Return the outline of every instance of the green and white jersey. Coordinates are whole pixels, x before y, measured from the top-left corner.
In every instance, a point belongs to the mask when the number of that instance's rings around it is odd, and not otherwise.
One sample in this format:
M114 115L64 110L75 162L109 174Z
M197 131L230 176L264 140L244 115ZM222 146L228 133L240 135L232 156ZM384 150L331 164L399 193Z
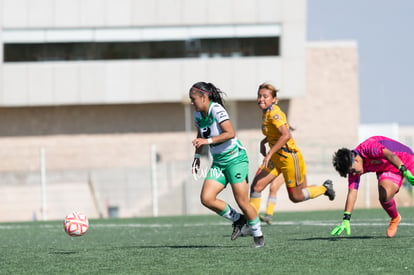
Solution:
M195 122L196 126L199 130L201 137L206 139L212 137L217 136L223 132L223 131L220 125L223 122L230 119L228 114L224 107L219 104L215 102L211 102L209 108L207 116L205 117L202 116L201 112L194 112ZM210 151L213 156L214 161L225 162L231 160L239 154L235 153L241 149L245 150L235 136L234 138L230 139L221 143L210 144Z

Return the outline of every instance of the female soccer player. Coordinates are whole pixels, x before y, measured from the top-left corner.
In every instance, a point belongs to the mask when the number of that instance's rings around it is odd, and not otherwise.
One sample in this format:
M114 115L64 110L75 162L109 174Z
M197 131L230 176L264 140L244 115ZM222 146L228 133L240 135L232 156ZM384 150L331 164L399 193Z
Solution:
M213 158L213 163L204 181L201 193L201 201L203 205L215 212L219 215L233 222L233 232L230 240L234 240L240 236L242 227L247 223L252 231L255 247L261 247L265 244L258 215L253 206L249 204L248 194L249 186L247 182L248 170L248 158L245 149L237 138L227 112L224 107L221 91L211 83L199 82L193 85L190 89L189 95L191 102L195 109L195 123L198 129L197 136L192 142L196 149L192 167L193 173L197 173L200 166L200 154L203 145L208 145ZM229 182L235 199L243 214L239 213L224 201L217 198L218 194L226 187Z
M261 142L261 152L264 156L262 164L252 183L250 197L250 202L256 209L260 209L261 197L261 193L265 187L273 181L277 175L282 174L284 178L290 200L296 203L315 198L323 194L327 195L331 201L335 198L335 194L331 180L326 180L321 186L307 186L306 175L306 166L300 151L291 135L285 113L281 110L277 104L277 90L272 84L264 83L259 86L257 96L257 100L259 107L262 111L262 131L265 137ZM266 152L265 143L268 143L270 150ZM269 166L270 163L274 167Z
M391 219L387 231L387 236L391 238L396 234L398 226L401 220L401 216L398 212L394 198L402 184L404 176L414 186L414 178L411 173L414 169L414 153L410 148L399 142L383 136L373 136L358 145L353 151L346 148L339 149L333 156L333 165L338 172L343 177L348 177L348 191L343 220L342 224L336 227L331 231L331 235L339 235L345 230L347 235L351 235L350 220L351 216L357 197L360 180L360 175L370 172L375 172L378 179L379 202Z

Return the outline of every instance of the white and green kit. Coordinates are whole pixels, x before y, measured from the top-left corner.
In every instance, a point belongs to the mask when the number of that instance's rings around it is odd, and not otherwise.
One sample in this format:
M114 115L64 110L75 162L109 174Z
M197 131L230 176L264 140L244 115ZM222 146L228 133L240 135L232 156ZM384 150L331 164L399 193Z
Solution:
M206 179L210 179L215 180L224 185L242 182L247 179L248 173L248 158L245 149L237 138L235 137L220 143L210 144L210 151L213 157L213 162ZM200 112L195 112L195 122L201 137L207 139L221 134L223 131L220 125L224 121L229 120L228 114L224 107L217 103L211 101L207 115L205 118Z

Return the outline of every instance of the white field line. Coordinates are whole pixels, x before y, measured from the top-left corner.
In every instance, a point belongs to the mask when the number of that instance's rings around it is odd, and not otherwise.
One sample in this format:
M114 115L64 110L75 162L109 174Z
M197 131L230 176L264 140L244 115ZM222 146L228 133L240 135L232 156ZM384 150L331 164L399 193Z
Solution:
M130 223L125 224L123 223L95 223L91 222L88 226L99 228L109 228L113 227L122 228L162 228L185 227L191 227L214 226L228 226L232 223L228 222L202 223L169 224L160 224L156 223L152 224ZM312 226L335 226L341 222L340 218L336 221L332 221L328 220L322 221L315 220L293 221L274 221L271 226L297 226L301 225ZM364 220L360 222L356 221L352 221L352 227L359 226L383 226L388 225L388 221L385 221L381 219L374 219L370 220ZM8 230L25 229L29 228L33 226L33 224L17 225L14 224L10 225L0 225L0 230ZM60 226L50 224L42 224L34 226L42 228L51 228L62 227ZM414 222L402 222L398 225L403 226L414 226Z

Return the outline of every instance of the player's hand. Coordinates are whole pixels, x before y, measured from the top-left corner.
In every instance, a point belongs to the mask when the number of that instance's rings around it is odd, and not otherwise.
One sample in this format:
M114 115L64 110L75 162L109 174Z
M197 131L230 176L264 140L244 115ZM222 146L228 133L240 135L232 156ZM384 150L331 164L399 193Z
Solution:
M197 174L200 168L200 158L194 158L192 165L192 174Z
M407 169L403 175L404 175L404 176L410 184L414 185L414 177L410 171L408 170Z
M398 169L407 180L410 184L414 185L414 177L410 171L406 168L404 164L402 164Z
M209 140L211 140L211 138L207 139L201 138L197 138L193 140L192 143L194 147L198 148L204 145L208 145L209 144Z
M271 162L271 155L267 154L264 158L262 162L261 168L262 167L268 167L269 165L270 160Z
M351 235L350 221L348 220L343 220L341 225L336 226L330 233L330 235L335 236L335 235L339 236L344 230L346 231L346 235Z

